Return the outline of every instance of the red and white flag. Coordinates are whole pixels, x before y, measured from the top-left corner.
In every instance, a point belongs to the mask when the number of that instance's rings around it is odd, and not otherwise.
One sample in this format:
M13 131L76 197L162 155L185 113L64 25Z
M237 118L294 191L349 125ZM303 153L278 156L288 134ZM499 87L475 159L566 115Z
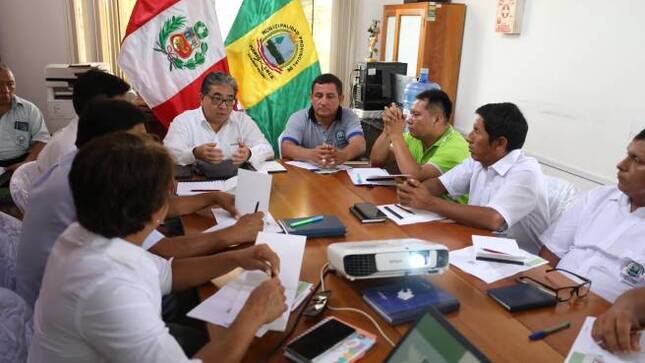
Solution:
M134 7L121 47L118 63L134 88L151 108L157 118L167 127L175 116L186 110L196 108L200 105L199 92L203 78L212 71L221 71L228 72L225 50L216 14L214 2L210 0L138 0Z

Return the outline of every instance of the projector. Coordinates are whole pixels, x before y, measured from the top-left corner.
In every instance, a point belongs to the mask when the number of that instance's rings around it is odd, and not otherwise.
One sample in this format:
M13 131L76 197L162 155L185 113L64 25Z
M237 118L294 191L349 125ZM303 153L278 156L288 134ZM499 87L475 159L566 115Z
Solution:
M398 239L367 241L335 243L329 245L327 249L327 257L331 267L350 280L376 278L442 273L448 269L449 257L449 251L445 246L433 242L417 239L408 238L406 239Z

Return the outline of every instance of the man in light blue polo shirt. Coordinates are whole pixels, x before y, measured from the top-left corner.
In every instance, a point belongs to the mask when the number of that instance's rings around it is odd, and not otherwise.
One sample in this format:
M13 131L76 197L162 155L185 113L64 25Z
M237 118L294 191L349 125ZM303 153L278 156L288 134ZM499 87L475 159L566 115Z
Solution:
M40 110L31 102L16 96L16 85L14 75L7 65L0 64L0 167L6 169L7 173L0 169L0 185L5 183L12 172L25 162L35 160L41 150L50 139L49 133Z
M297 111L290 117L282 134L280 147L284 158L306 161L322 167L333 167L346 161L351 160L363 154L366 148L365 138L358 117L348 109L340 106L343 100L342 83L334 74L322 74L313 81L311 91L311 107Z

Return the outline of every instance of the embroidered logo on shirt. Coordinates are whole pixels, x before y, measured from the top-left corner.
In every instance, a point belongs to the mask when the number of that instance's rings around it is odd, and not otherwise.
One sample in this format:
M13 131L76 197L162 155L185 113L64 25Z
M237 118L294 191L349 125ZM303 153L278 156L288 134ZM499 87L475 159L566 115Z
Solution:
M22 131L29 131L29 123L27 122L16 121L14 124L14 129Z
M630 261L623 269L622 273L623 279L627 282L631 284L637 284L642 278L645 272L645 268L640 264L634 261Z
M345 139L345 132L342 130L340 130L336 132L336 140L339 141L344 141Z

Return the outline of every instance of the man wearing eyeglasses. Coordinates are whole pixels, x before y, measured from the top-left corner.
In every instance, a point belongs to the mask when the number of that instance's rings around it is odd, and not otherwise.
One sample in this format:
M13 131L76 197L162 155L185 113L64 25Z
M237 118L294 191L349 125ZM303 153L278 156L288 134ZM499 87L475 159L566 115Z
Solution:
M618 172L618 185L599 187L580 197L572 207L563 213L561 217L541 235L540 240L545 244L540 254L554 266L572 271L593 281L590 290L613 303L619 295L628 290L645 286L645 128L633 140L628 146L626 157L617 164Z
M164 140L164 144L179 165L187 165L199 160L217 164L229 158L236 166L248 161L252 164L258 164L266 160L272 159L274 155L273 150L255 122L243 112L234 111L232 107L236 104L237 83L231 75L218 72L214 72L206 76L201 86L200 108L186 111L176 117L173 121Z

